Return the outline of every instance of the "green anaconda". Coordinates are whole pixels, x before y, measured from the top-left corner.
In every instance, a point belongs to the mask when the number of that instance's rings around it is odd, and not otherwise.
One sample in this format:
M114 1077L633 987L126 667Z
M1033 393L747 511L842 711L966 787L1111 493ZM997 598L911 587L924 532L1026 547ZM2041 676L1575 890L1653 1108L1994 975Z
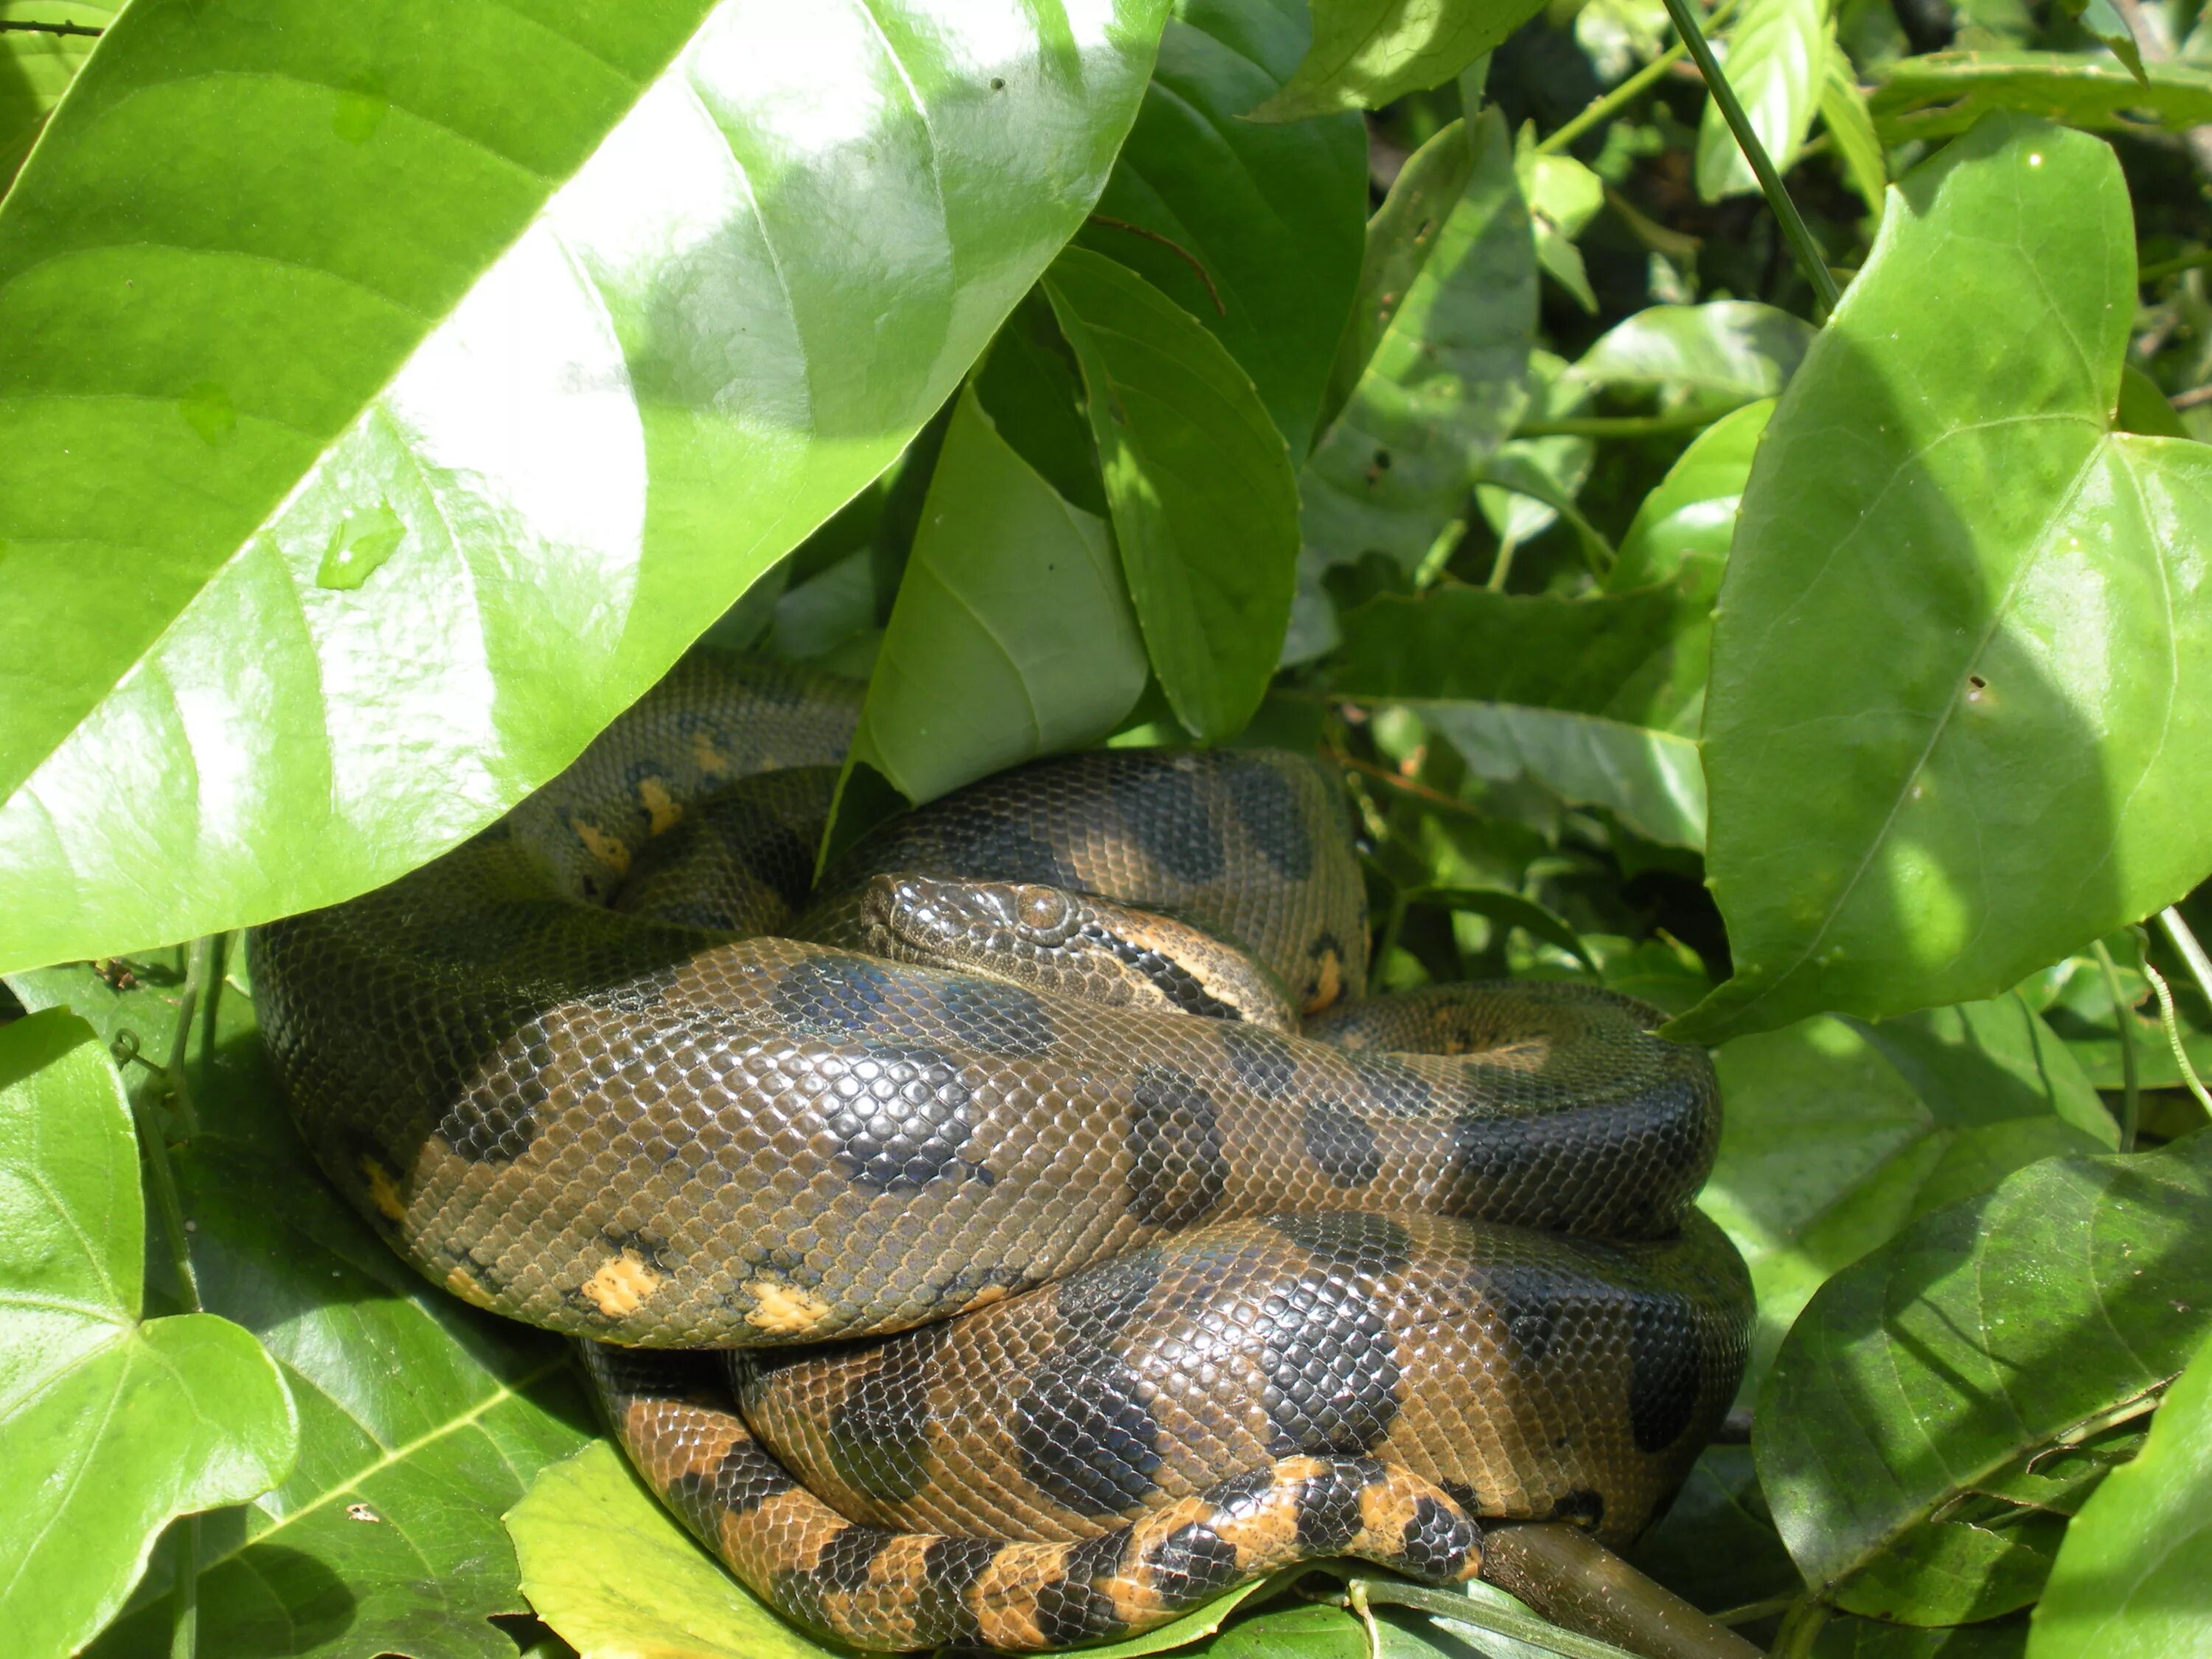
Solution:
M647 1483L739 1577L786 1615L862 1646L1053 1647L1146 1628L1250 1575L1321 1554L1356 1554L1436 1582L1474 1575L1488 1523L1565 1518L1613 1541L1634 1535L1677 1486L1733 1396L1744 1358L1750 1290L1734 1249L1688 1206L1713 1156L1719 1104L1706 1056L1650 1036L1655 1011L1590 987L1523 982L1347 1002L1366 972L1364 902L1340 786L1315 762L1276 751L1113 750L1034 763L964 790L877 831L809 889L815 837L856 711L851 693L785 672L698 657L681 667L550 784L485 833L380 892L257 930L251 947L264 1024L301 1130L336 1184L418 1269L476 1304L580 1338L603 1407Z

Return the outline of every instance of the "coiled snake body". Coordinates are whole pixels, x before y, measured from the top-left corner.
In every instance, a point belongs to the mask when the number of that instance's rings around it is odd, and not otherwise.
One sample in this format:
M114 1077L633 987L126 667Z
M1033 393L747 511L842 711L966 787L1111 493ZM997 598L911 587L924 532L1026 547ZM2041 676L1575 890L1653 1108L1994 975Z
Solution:
M1478 1571L1482 1522L1565 1517L1614 1540L1632 1535L1674 1489L1730 1400L1742 1367L1750 1293L1741 1261L1688 1204L1711 1160L1719 1107L1705 1056L1646 1035L1653 1011L1589 987L1519 983L1344 1004L1365 974L1364 908L1338 786L1310 762L1272 751L1115 751L1039 763L959 793L862 842L809 897L812 848L855 706L829 684L702 656L680 667L556 781L486 833L378 894L258 929L251 945L264 1026L301 1128L330 1176L408 1260L469 1301L581 1339L597 1391L636 1468L686 1524L781 1612L864 1647L1050 1647L1143 1629L1251 1575L1320 1554L1352 1553L1435 1581Z

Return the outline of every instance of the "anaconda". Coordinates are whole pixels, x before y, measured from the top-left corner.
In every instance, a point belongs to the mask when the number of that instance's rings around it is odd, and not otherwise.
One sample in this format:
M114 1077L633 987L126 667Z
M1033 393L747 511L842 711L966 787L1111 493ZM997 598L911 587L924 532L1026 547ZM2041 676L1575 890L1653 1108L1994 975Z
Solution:
M1717 1139L1719 1101L1706 1056L1650 1036L1656 1010L1580 984L1455 987L1358 1002L1368 955L1362 886L1340 786L1316 762L1275 750L1108 750L1031 763L924 807L863 841L811 889L812 852L857 706L835 683L702 655L682 665L560 776L487 832L376 894L258 929L251 944L264 1025L301 1130L333 1180L410 1262L468 1301L576 1337L614 1428L649 1485L739 1577L786 1615L863 1647L1051 1647L1144 1629L1251 1575L1321 1554L1353 1553L1433 1581L1478 1572L1486 1524L1564 1517L1613 1541L1633 1535L1680 1482L1737 1386L1750 1291L1735 1252L1689 1207Z

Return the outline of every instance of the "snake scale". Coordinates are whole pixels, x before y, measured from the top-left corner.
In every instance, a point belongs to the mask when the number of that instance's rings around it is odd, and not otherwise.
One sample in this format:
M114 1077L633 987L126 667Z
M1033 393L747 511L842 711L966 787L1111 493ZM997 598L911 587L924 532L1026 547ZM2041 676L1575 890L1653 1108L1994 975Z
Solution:
M333 1181L408 1261L467 1301L580 1339L599 1401L647 1483L740 1577L786 1616L865 1648L1056 1647L1145 1629L1249 1576L1319 1555L1352 1554L1438 1583L1479 1572L1486 1525L1563 1517L1614 1542L1633 1536L1677 1486L1737 1387L1751 1300L1741 1260L1688 1203L1711 1164L1720 1109L1707 1057L1649 1035L1656 1011L1590 987L1529 982L1350 1001L1366 970L1364 901L1340 786L1315 761L1272 750L1111 750L1038 763L975 785L871 835L810 889L813 847L858 708L848 688L704 653L687 660L550 784L475 839L375 894L257 929L250 945L264 1026L301 1129Z

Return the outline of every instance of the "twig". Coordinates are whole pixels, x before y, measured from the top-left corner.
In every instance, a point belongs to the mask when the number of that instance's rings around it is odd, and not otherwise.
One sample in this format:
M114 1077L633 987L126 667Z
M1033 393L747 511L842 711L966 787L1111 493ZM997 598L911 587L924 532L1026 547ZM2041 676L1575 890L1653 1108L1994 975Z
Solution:
M1125 232L1157 243L1172 252L1189 266L1205 288L1218 315L1226 316L1225 307L1212 280L1203 265L1193 254L1170 238L1156 231L1111 216L1094 212L1087 216L1089 222Z
M1336 763L1384 783L1438 808L1479 819L1484 816L1479 809L1464 801L1405 776L1390 769L1364 760L1333 747L1325 747L1322 752Z
M2179 410L2198 406L2212 401L2212 385L2205 385L2189 389L2172 395L2167 399L2171 406Z
M2185 1085L2208 1114L2212 1115L2212 1094L2208 1092L2189 1059L2180 1034L2172 996L2165 977L2145 959L2142 969L2156 995L2160 1006L2162 1028Z
M2139 1079L2131 1006L2124 1001L2117 966L2102 939L2093 942L2092 951L2101 969L2114 1010L2116 1026L2119 1035L2123 1075L2123 1104L2119 1125L2119 1151L2133 1152L2141 1114Z
M1620 438L1672 434L1711 426L1719 416L1714 413L1692 410L1637 416L1583 416L1526 422L1515 429L1514 437L1578 436L1595 438Z
M198 1006L210 976L216 939L210 936L194 940L188 949L186 972L177 1009L177 1021L164 1070L184 1139L189 1140L198 1136L198 1121L185 1076L185 1062Z
M1679 41L1607 92L1595 98L1578 113L1534 146L1536 155L1551 155L1564 150L1591 128L1607 119L1658 80L1664 77L1686 54L1689 48ZM1720 0L1705 20L1708 25L1717 25L1725 20L1735 0Z
M1826 311L1832 313L1840 300L1840 290L1827 267L1825 256L1806 225L1707 42L1689 0L1663 0L1667 9L1753 173L1792 249L1802 271Z
M2177 256L2142 266L2137 272L2138 283L2147 284L2166 276L2212 264L2212 249L2203 249L2191 253Z
M61 36L97 38L105 32L101 27L64 22L55 23L26 21L0 21L0 32L17 32L43 33Z

